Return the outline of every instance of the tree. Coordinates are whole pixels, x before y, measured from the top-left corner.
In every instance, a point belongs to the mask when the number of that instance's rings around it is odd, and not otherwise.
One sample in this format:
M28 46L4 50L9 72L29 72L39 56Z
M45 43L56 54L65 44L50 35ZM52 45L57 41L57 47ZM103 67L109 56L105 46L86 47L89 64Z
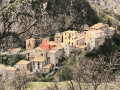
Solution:
M84 87L88 87L87 88L91 86L91 85L93 86L93 90L97 90L99 86L103 83L105 83L107 85L106 83L111 83L109 82L114 81L114 79L116 75L116 74L113 73L113 69L115 68L115 64L117 64L119 60L117 59L117 55L118 55L117 53L113 54L109 57L107 59L109 59L110 62L106 62L106 58L105 56L100 56L100 54L98 58L93 58L95 59L91 58L81 57L80 55L76 54L78 56L75 56L76 61L76 65L74 65L74 66L70 72L67 72L68 69L64 69L63 75L64 74L62 77L64 78L64 80L67 84L68 90L75 90L77 88L79 90L84 90L83 86ZM68 78L70 74L71 75L73 76L70 76L70 81ZM67 75L68 77L66 77Z
M112 25L110 19L108 18L107 24L110 26Z
M28 87L29 86L27 78L26 72L22 71L20 71L15 75L17 76L13 79L12 83L11 83L13 87L17 90L26 90Z

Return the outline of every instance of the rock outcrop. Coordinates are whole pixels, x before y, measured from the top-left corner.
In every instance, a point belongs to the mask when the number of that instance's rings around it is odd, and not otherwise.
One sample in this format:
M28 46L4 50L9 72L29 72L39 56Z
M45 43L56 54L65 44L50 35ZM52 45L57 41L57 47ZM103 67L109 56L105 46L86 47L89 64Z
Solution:
M0 21L1 25L0 23L1 29L0 27L1 36L0 34L1 49L5 49L18 47L22 47L25 48L25 40L31 37L35 38L38 46L42 39L43 38L50 36L55 34L54 33L58 31L62 31L70 29L74 29L79 31L81 30L81 26L85 24L90 25L99 22L99 19L94 11L88 3L84 0L36 0L32 1L22 0L16 0L8 5L7 5L5 9L2 10ZM9 37L11 37L15 40L9 40ZM6 40L10 42L4 43ZM7 31L4 33L5 29ZM3 48L3 45L7 47L5 47Z
M97 4L98 5L102 8L110 11L111 12L115 13L116 14L120 14L120 0L87 0L90 2L94 4Z

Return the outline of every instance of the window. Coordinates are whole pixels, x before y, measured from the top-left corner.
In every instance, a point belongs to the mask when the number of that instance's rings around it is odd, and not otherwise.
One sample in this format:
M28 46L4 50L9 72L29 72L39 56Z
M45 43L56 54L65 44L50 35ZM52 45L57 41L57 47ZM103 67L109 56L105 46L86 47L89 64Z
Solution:
M41 53L41 56L43 56L43 53Z
M48 61L45 61L45 65L47 62Z
M33 62L33 65L35 65L35 62Z
M40 62L38 62L38 69L40 69Z
M40 65L39 61L38 63L38 67Z
M66 37L65 38L66 40Z
M66 33L65 34L66 36Z

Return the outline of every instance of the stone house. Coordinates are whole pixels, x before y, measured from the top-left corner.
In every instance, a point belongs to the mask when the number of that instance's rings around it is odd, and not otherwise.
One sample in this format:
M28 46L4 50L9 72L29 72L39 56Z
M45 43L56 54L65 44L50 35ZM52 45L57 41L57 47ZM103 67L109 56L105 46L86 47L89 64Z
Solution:
M105 41L105 35L103 31L101 30L90 30L92 31L87 31L85 32L86 44L88 48L88 50L90 50L97 49L101 44L102 46Z
M43 67L43 73L46 73L44 74L51 72L53 68L53 64L52 63L48 63L44 66Z
M21 72L22 71L26 72L27 75L28 73L32 72L32 65L30 61L22 60L17 63L16 64L14 67L18 68Z
M58 67L59 60L61 55L60 54L58 49L53 49L49 51L48 51L47 55L48 59L53 65L53 67Z
M58 42L56 43L61 42L62 42L62 34L60 33L56 33L54 37L54 42Z
M89 28L91 29L89 30L99 30L106 31L108 29L106 28L110 26L108 24L98 23L96 24L95 24Z
M62 46L61 45L57 45L57 46L48 51L47 56L47 57L51 64L52 62L53 66L53 67L57 67L61 59L62 59L64 55L63 51L64 53L64 50Z
M31 61L32 63L32 71L35 73L39 72L37 73L43 73L43 67L49 62L46 58L40 57L39 58L35 58Z
M47 50L45 49L43 49L39 47L38 47L36 48L35 49L35 58L40 58L38 57L46 58L47 56Z
M31 50L27 50L25 51L26 57L28 60L31 60L35 58L35 49L29 49Z
M108 24L98 23L90 27L90 30L100 30L104 31L105 35L106 33L106 38L111 38L114 34L116 29L112 27L108 27L110 26Z
M59 43L63 48L63 50L64 58L68 58L73 50L74 48L68 44L64 43Z
M115 33L115 31L116 29L112 27L108 27L106 31L103 32L106 34L106 38L112 38L112 37Z
M26 49L34 49L35 47L35 39L33 38L29 39L27 39L26 42Z
M79 46L86 45L85 38L85 33L78 33L80 34L76 34L75 37L75 46Z

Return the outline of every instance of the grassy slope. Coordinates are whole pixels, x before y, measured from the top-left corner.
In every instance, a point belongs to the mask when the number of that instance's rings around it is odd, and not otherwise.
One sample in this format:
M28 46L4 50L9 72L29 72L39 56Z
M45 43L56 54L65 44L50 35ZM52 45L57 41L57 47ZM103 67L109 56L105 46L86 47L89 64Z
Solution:
M52 87L55 84L51 82L30 82L31 85L33 87L28 89L28 90L33 90L33 89L40 89L40 90L45 89L48 86ZM113 90L120 90L120 86L119 86L120 84L115 82L111 82L111 83L103 83L100 86L99 85L97 90L106 90L105 88L107 88L108 90L110 90L111 88L113 88ZM60 90L67 90L66 84L67 85L66 82L59 82L58 85L59 86ZM94 90L92 84L89 84L89 85L88 84L83 84L83 83L81 85L83 89L83 90L87 88L89 88L89 90ZM75 86L76 90L79 90L77 83L74 82L74 86ZM88 85L88 86L87 86Z
M54 86L54 82L30 82L30 88L27 89L29 90L38 89L36 88L40 89L40 90L45 88ZM66 84L65 82L60 82L58 83L59 87L64 86L65 88Z

